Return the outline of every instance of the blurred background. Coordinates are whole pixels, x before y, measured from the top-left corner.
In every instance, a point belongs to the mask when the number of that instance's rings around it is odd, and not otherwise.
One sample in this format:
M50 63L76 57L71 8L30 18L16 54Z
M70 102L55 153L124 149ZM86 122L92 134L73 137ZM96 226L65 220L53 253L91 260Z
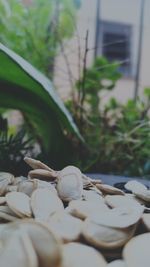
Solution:
M144 0L21 0L0 0L0 133L0 170L12 172L16 175L27 174L27 168L23 160L26 155L42 160L50 166L56 169L60 169L69 164L76 165L86 172L112 174L150 178L150 78L149 69L150 55L149 51L150 43L150 0Z

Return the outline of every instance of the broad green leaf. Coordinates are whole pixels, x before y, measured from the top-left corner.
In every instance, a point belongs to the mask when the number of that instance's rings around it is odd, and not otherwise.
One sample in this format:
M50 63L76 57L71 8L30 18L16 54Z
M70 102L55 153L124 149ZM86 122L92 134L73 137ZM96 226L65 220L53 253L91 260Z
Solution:
M64 145L64 140L65 132L75 134L78 138L82 139L82 138L70 114L54 90L51 83L49 79L48 79L30 64L21 57L9 49L4 46L5 45L0 44L0 108L12 108L21 110L25 115L34 128L37 135L42 145L43 145L47 152L53 153L60 150Z

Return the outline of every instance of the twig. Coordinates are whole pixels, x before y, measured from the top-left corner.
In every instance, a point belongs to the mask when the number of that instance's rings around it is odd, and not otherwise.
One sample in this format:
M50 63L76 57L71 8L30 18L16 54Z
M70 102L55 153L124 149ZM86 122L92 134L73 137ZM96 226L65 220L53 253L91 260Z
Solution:
M87 61L88 45L88 37L89 33L88 29L86 33L85 44L85 51L83 61L83 75L81 87L81 94L80 105L83 106L85 98L85 84L86 80L87 66ZM83 113L82 109L80 109L80 120L82 126L82 121Z
M125 63L130 62L130 59L125 59L125 60L114 62L109 64L109 63L101 67L94 68L97 70L101 70L106 69L113 66L123 65Z
M68 73L70 84L72 90L72 94L73 102L75 98L74 95L74 85L73 76L70 66L67 55L66 55L64 47L62 42L60 40L60 45L61 51L65 61Z
M106 47L107 47L118 44L125 43L126 41L126 39L122 40L117 40L119 41L105 43L101 46L102 45L94 47L90 48L89 47L89 51L95 50L96 49L100 47L103 47L101 48Z

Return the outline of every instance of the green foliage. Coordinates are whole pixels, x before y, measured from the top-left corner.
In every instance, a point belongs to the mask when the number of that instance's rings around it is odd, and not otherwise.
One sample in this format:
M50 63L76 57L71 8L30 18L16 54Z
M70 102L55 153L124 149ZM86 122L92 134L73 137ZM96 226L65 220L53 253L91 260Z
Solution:
M17 131L13 134L11 134L9 129L8 126L7 120L1 117L0 115L0 171L4 171L12 173L15 175L26 174L27 169L23 159L24 159L24 156L28 153L33 156L33 143L31 138L27 138L25 129L23 128Z
M85 91L85 97L84 101L88 103L90 105L92 114L93 114L95 118L99 112L100 99L99 94L101 91L108 90L112 90L114 87L116 82L120 77L120 75L117 70L117 64L108 67L109 63L107 59L103 57L96 59L92 67L91 68L86 70L85 77L84 76L77 82L77 86L81 93L81 95L84 89Z
M0 0L0 42L8 47L13 50L27 60L45 74L50 77L52 76L54 59L58 50L59 45L62 40L71 36L73 32L75 24L75 5L74 1L66 0L33 0L31 5L24 5L23 1L13 0Z
M150 122L148 114L149 107L145 105L145 101L138 99L137 103L130 99L124 106L119 104L114 108L110 107L106 107L103 114L100 114L102 122L100 126L100 137L99 158L95 165L95 169L100 168L101 171L107 173L112 173L130 176L144 176L150 179L150 170L148 165L149 161L150 141Z
M42 74L26 61L22 58L4 46L0 44L0 60L2 63L0 69L0 107L8 109L16 109L21 110L33 134L40 144L42 149L47 155L49 161L53 164L57 165L57 168L64 165L70 158L70 143L67 136L72 135L78 137L76 138L82 139L79 133L78 129L74 123L70 114L61 101L55 92L50 81ZM60 151L65 151L65 156L57 157L60 155Z
M107 93L109 97L109 91L113 89L120 76L117 70L117 65L115 64L111 65L106 59L101 58L96 60L92 68L86 70L85 77L82 77L77 83L77 100L81 98L84 91L84 100L81 107L81 101L74 102L70 100L67 104L71 111L73 112L75 120L84 138L87 145L86 146L77 145L78 154L77 163L81 168L87 171L103 173L107 173L131 176L143 176L150 179L150 119L148 114L150 107L150 88L146 88L144 94L145 98L136 100L137 102L130 100L125 104L118 103L116 99L112 98L104 105L103 100Z
M83 70L83 74L81 78L77 81L75 91L76 89L76 99L72 99L66 102L67 107L70 109L74 116L74 118L81 131L84 135L84 129L86 132L85 136L87 140L87 144L90 145L90 140L88 137L88 131L92 128L98 125L99 127L100 120L99 113L101 104L102 96L103 92L111 91L114 87L117 81L121 76L117 70L118 64L114 64L110 65L107 59L102 57L96 59L92 67L88 69ZM98 133L95 128L95 132L92 131L92 135L95 135L96 141L100 133Z

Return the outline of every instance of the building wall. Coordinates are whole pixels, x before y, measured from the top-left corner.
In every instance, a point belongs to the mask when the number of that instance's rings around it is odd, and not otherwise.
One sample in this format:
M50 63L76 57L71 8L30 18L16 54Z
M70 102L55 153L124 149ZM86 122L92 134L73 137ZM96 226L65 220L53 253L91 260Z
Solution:
M80 63L80 67L82 70L84 52L85 50L85 38L87 30L89 31L88 43L88 47L90 48L94 48L95 44L95 34L96 16L95 18L96 10L96 1L98 0L82 0L82 5L77 15L77 25L73 38L68 42L67 40L65 46L64 44L65 52L66 56L70 66L73 78L72 77L73 82L79 78L79 61ZM67 99L70 92L70 84L68 76L68 72L64 58L64 57L61 52L57 58L55 62L55 75L54 82L57 89L63 99ZM94 50L91 49L88 54L87 61L87 66L91 65L93 61ZM80 47L80 61L79 58L79 45Z
M133 34L132 39L132 62L134 74L136 70L137 61L139 30L139 21L141 4L141 0L131 0L133 1L128 0L124 1L125 0L101 0L101 19L114 21L117 22L121 22L125 23L132 25ZM139 95L142 95L144 87L150 86L150 78L149 69L150 55L149 51L150 43L150 1L146 0L145 3L145 13L144 17L143 45L141 61L140 70L140 78ZM128 98L133 97L134 93L135 84L134 77L131 79L125 79L125 78L118 82L117 86L114 94L119 96L117 97L123 101L126 101ZM122 94L122 97L119 95Z
M139 20L141 4L141 0L101 0L101 6L99 15L101 20L124 23L132 26L132 64L134 76L130 78L122 78L117 84L116 88L111 94L112 96L116 96L120 101L125 102L129 98L133 98L134 94L135 82L134 80L135 76L137 61L137 53L139 33ZM68 60L75 79L78 78L78 64L79 66L78 57L78 40L80 40L81 50L81 58L83 57L85 42L85 35L88 28L89 34L89 38L88 43L89 48L95 48L95 34L96 20L97 0L82 0L82 6L78 13L77 25L78 33L76 31L75 35L66 47L66 54L69 55ZM144 30L143 35L143 45L141 62L140 69L140 78L139 95L142 95L144 87L150 86L150 66L149 68L150 60L150 0L145 0ZM67 74L67 69L62 55L59 55L56 61L56 73L54 81L62 97L66 98L70 92ZM94 55L94 50L90 50L88 54L88 66L92 64L93 59ZM61 66L64 72L63 78L61 78L62 73L57 72L57 66ZM82 58L80 61L82 66Z

